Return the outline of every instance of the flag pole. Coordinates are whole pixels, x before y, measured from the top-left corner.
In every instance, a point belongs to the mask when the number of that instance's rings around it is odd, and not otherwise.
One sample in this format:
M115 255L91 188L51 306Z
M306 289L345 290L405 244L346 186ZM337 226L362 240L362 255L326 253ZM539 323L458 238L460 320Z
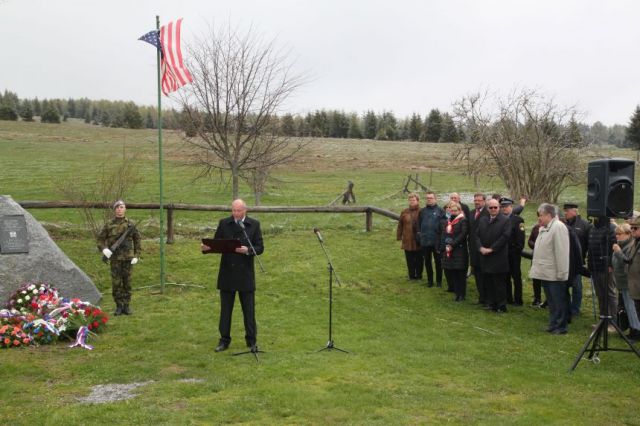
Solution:
M162 139L162 121L161 98L161 72L160 68L161 56L161 49L157 49L157 84L158 102L157 121L158 133L159 177L159 233L160 255L160 291L162 295L164 293L165 277L165 254L164 227L163 204L163 162ZM159 15L156 15L156 28L159 33L160 30L160 20Z

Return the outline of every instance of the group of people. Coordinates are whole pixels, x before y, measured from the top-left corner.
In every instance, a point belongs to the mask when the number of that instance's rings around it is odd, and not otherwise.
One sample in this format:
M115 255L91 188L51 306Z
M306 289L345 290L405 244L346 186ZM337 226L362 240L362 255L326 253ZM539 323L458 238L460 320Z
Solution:
M460 200L459 194L451 193L443 208L438 206L436 194L429 190L425 194L426 204L420 208L420 197L416 192L408 196L409 207L401 212L397 228L397 239L401 241L405 253L410 280L422 280L422 272L426 270L428 287L442 287L443 273L447 283L447 290L455 294L455 302L466 300L467 272L470 265L475 279L479 297L478 302L497 312L507 312L506 304L523 305L520 262L525 236L524 221L518 216L527 200L521 198L519 206L514 206L513 200L496 194L488 200L484 193L475 193L473 210Z
M526 202L523 197L517 206L512 199L496 194L488 198L483 192L474 194L472 209L460 201L460 195L452 192L443 207L438 207L436 193L427 190L425 206L421 207L419 194L411 193L408 197L409 207L401 212L397 228L397 236L405 253L409 280L421 280L425 269L428 287L442 287L443 271L447 282L447 290L455 294L455 301L465 301L469 266L476 283L479 304L490 310L500 313L507 312L507 305L523 306L521 263L523 254L533 259L529 275L532 280L534 297L531 306L549 308L549 323L545 330L553 334L565 334L572 317L579 315L582 301L582 276L590 277L596 292L601 316L611 315L615 321L618 311L618 297L623 301L629 321L630 331L627 337L636 341L640 340L640 260L632 261L640 256L640 217L619 225L605 217L595 219L592 223L580 217L577 204L565 202L562 216L557 206L543 202L537 209L538 223L532 228L528 243L533 253L522 252L525 246L525 224L520 215ZM546 300L542 300L543 290Z

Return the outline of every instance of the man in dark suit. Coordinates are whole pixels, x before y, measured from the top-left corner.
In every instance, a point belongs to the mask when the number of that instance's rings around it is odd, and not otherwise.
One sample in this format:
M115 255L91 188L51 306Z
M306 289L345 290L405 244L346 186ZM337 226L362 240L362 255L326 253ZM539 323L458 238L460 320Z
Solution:
M497 200L489 199L486 204L490 215L480 218L475 237L475 244L481 255L480 262L483 275L483 283L487 291L489 308L500 313L507 312L505 282L508 271L508 245L510 234L509 218L499 212L499 204Z
M469 220L470 213L470 209L469 208L466 204L462 202L459 194L455 192L449 195L450 202L451 201L453 201L459 204L464 214L466 219Z
M501 212L508 217L510 226L510 237L508 247L508 252L509 272L506 277L505 284L507 302L516 306L523 306L522 289L521 266L521 255L525 242L525 230L524 219L517 215L513 214L513 200L504 197L500 200Z
M565 223L567 227L573 229L580 243L582 265L584 266L588 250L589 233L593 225L579 215L578 205L574 203L565 203L563 207L564 211ZM570 303L571 307L571 315L576 317L580 313L583 291L582 278L580 274L575 274L569 284L571 291Z
M224 351L229 347L231 340L230 332L232 314L236 292L238 293L243 313L245 330L245 340L247 345L253 351L257 351L256 341L257 329L255 317L255 283L254 256L262 254L264 249L259 221L246 216L247 206L243 200L239 199L232 202L232 216L220 220L215 235L214 239L237 239L241 241L241 246L235 249L235 253L222 253L217 283L220 294L221 307L219 324L220 340L218 345L215 349L216 352ZM209 249L203 245L203 249Z
M474 210L470 212L468 219L469 221L469 257L472 270L475 280L478 293L478 304L484 305L488 303L487 293L482 280L482 270L480 262L481 255L480 254L479 249L476 245L475 235L479 221L481 218L489 215L486 205L486 196L482 193L476 193L473 200L474 204Z

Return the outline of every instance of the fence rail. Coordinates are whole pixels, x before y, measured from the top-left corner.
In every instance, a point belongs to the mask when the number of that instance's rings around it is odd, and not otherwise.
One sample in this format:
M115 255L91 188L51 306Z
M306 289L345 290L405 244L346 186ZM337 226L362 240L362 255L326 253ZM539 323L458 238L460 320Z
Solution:
M373 213L378 214L399 221L399 214L374 206L256 206L248 208L251 212L268 213L365 213L365 228L368 233L373 230ZM164 203L163 208L167 213L167 243L172 243L174 239L174 211L231 211L231 207L226 205L211 205L176 203ZM110 208L113 203L103 202L83 202L61 201L17 201L24 209L70 208ZM127 209L159 210L159 203L127 203Z

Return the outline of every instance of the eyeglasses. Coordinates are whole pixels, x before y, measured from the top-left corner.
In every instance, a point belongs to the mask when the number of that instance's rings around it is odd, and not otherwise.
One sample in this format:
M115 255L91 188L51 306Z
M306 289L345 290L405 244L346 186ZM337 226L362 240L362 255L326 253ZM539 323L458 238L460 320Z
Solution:
M495 210L493 209L497 209L500 207L496 206L489 206L488 209Z

